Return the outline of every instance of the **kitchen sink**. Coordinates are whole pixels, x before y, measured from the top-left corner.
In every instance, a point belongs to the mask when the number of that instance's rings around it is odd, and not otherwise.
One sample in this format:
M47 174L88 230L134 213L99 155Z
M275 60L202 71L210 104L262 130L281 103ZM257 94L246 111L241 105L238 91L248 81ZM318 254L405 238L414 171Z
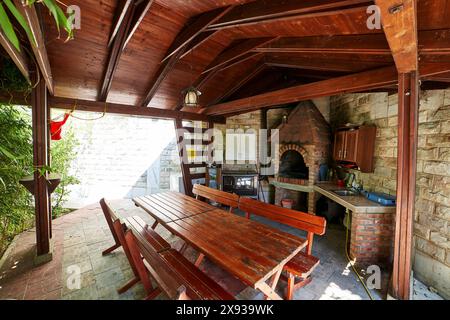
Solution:
M333 191L333 192L340 196L357 196L358 194L357 192L350 190L337 190Z

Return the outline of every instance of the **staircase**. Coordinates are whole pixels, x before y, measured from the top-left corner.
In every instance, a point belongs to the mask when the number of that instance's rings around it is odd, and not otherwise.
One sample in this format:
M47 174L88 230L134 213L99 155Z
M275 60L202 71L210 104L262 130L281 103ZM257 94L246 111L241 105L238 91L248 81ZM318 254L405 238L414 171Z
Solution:
M175 122L176 134L183 178L184 189L186 195L193 196L192 190L193 186L193 180L204 179L204 184L209 186L208 168L207 170L208 164L213 162L212 152L213 142L213 138L212 134L208 134L208 129L212 129L214 125L212 122L190 121L177 120Z

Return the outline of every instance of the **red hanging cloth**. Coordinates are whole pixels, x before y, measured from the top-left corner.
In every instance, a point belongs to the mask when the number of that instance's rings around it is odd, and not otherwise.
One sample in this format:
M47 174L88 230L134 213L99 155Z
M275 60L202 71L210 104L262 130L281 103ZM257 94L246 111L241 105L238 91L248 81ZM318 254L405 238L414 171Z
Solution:
M51 140L61 140L61 135L62 127L66 122L70 115L70 113L66 113L62 121L52 121L50 122Z

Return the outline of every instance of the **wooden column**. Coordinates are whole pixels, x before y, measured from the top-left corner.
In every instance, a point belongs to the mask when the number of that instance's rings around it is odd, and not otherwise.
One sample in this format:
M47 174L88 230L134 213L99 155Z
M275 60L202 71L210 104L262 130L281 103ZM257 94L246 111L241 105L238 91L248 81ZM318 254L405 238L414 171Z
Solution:
M418 76L417 72L399 73L398 106L398 159L397 166L398 170L397 183L397 206L396 217L392 285L392 293L395 298L406 300L410 299L411 267L412 238L416 183L418 131L419 88L418 83Z
M48 165L48 115L49 109L47 103L47 88L45 82L41 76L39 84L32 90L32 116L33 138L33 164L35 169L34 178L35 216L36 222L37 256L44 256L50 254L50 210L48 186L45 176L42 176L38 170Z

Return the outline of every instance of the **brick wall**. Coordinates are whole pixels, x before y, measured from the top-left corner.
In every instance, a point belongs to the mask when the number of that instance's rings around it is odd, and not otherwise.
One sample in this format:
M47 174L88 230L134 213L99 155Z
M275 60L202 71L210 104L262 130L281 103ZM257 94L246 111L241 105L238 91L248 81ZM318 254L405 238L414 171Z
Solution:
M444 296L450 299L450 90L435 90L421 93L419 115L419 137L417 171L417 190L416 207L414 223L414 242L415 246L414 263L415 275L424 282L436 288ZM363 183L365 189L392 194L396 194L397 156L397 140L398 102L397 95L388 95L384 93L375 94L353 94L337 96L331 99L331 110L330 121L333 128L346 123L367 124L377 125L377 134L375 150L375 173L366 174L355 171L357 179Z
M363 265L377 263L383 264L390 259L392 251L392 242L395 223L395 214L359 214L353 213L352 216L351 240L350 250L349 250L351 258L357 258L358 263Z

